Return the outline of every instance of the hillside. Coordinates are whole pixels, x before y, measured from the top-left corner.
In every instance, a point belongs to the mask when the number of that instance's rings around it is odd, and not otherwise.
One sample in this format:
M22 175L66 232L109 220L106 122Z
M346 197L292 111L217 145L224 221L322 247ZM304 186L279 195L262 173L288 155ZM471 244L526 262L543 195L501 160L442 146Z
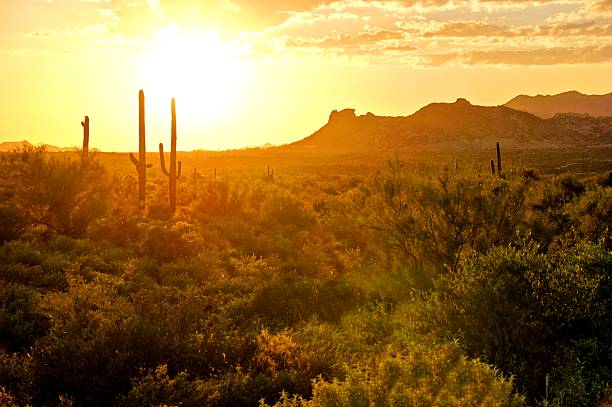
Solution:
M551 118L559 113L570 113L587 114L591 116L612 116L612 93L601 95L588 95L575 91L570 91L555 95L540 95L534 96L520 95L507 102L505 106L518 110L528 112L542 118Z
M395 149L428 150L483 149L488 148L497 141L503 142L506 147L528 147L532 148L606 145L612 143L612 117L595 117L566 114L561 114L549 119L542 119L531 114L515 110L505 106L475 106L462 98L453 103L434 103L424 107L412 115L403 117L383 117L369 113L358 117L353 109L331 112L328 123L310 136L289 145L288 148L307 148L319 151L358 152Z

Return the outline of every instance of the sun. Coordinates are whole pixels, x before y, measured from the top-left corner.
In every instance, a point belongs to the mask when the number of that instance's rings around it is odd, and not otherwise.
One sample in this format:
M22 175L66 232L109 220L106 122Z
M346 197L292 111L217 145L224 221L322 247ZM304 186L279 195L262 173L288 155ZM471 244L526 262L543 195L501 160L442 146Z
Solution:
M183 118L190 121L204 121L218 119L236 110L237 106L243 103L250 75L250 62L245 58L246 49L235 42L225 42L220 39L218 32L195 29L183 31L174 25L155 32L155 37L139 60L138 69L141 81L147 93L158 99L164 99L169 102L170 98L175 97Z

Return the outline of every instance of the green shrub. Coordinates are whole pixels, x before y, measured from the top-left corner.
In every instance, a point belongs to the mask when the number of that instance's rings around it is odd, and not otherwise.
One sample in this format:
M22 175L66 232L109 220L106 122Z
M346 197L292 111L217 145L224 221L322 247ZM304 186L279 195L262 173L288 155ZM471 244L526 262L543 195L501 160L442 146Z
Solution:
M255 314L285 326L290 326L297 323L306 321L315 316L322 321L338 322L343 314L363 301L363 296L359 289L346 281L340 279L316 281L296 278L278 278L259 290L254 295L251 311Z
M462 265L458 271L439 278L437 282L437 316L440 329L450 337L459 336L469 355L478 357L501 368L506 374L516 374L518 388L533 400L545 399L545 377L554 373L559 387L550 388L549 398L563 397L565 405L580 405L585 399L584 392L592 395L587 404L593 405L608 381L612 361L608 346L612 323L611 277L609 273L612 257L602 246L583 243L545 254L539 253L536 243L529 242L516 247L502 247L494 249L485 255L474 256ZM566 384L577 391L573 393L562 388ZM581 385L571 384L580 379Z
M194 407L206 405L210 405L214 398L214 393L206 382L199 380L189 380L189 375L185 372L180 372L173 378L168 375L168 370L166 365L161 365L156 368L143 375L138 379L133 381L132 386L129 392L118 404L122 406L129 407L169 405L178 405L187 407L192 406Z
M141 248L144 255L157 260L162 263L174 262L180 259L188 259L194 256L202 249L203 243L202 239L197 233L194 226L185 222L178 222L168 225L157 223L152 223L147 225L143 225L144 230L144 234L141 241Z
M35 293L30 289L22 285L8 284L10 285L0 285L0 347L2 347L10 352L14 352L28 349L39 338L45 335L50 327L49 318L40 311L36 300Z
M364 193L364 203L356 202L358 212L367 218L367 225L373 232L379 246L387 256L396 255L406 264L417 271L432 268L438 272L456 269L462 257L473 251L484 253L494 246L507 244L514 239L516 229L521 225L525 212L526 194L532 182L522 177L494 178L470 172L453 172L446 170L436 175L435 179L407 172L402 162L392 161L387 171L374 176Z
M15 208L10 206L0 206L0 243L7 242L19 238L24 231L28 224L27 220L23 213L22 213Z
M286 393L274 406L344 406L348 407L361 406L407 406L411 405L428 406L502 405L507 406L523 406L522 398L513 394L512 382L504 379L492 368L477 361L470 361L463 357L458 346L451 343L434 349L405 352L386 353L365 364L360 364L349 369L345 380L325 380L320 378L313 383L313 394L311 399L307 400L300 396L289 397Z
M78 237L83 235L91 222L104 214L108 205L109 189L105 168L95 161L91 161L84 167L78 162L56 160L48 156L43 148L24 147L20 149L4 153L0 157L0 193L8 197L8 202L22 214L28 222L44 227L50 232Z

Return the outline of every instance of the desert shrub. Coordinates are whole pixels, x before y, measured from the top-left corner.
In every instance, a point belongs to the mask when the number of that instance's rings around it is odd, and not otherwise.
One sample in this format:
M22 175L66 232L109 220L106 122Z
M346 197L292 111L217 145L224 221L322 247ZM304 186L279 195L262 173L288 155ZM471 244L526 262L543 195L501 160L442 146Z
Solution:
M131 388L126 396L122 397L118 404L127 407L165 405L197 406L208 405L214 400L214 393L207 387L207 382L199 380L190 380L187 372L180 372L174 377L168 376L168 370L166 365L161 365L142 374L142 376L133 381Z
M48 317L42 313L38 306L34 292L30 289L22 285L9 284L0 286L0 346L10 352L20 351L28 348L39 338L45 335L49 329L50 325Z
M183 262L175 263L167 263L160 266L153 274L157 281L164 285L175 286L185 288L190 285L197 284L214 276L218 277L215 272L210 266L201 262L193 261L187 263Z
M360 223L349 216L337 214L339 215L332 216L324 223L323 227L334 235L338 242L340 242L344 247L352 249L362 249L368 247L368 236L366 231Z
M31 401L32 388L33 362L31 355L20 353L7 353L0 348L0 388L4 389L5 393L9 395L15 406L21 406L30 405ZM0 395L0 405L5 406L6 400L2 400Z
M290 248L280 255L284 257L280 267L283 274L314 278L329 278L339 275L342 271L343 266L334 251L330 250L330 246L318 239L309 239L311 238L299 239L296 237L297 242L293 242ZM300 240L302 243L301 247L299 244Z
M356 350L369 351L377 350L382 351L387 344L392 340L392 336L397 327L392 319L392 313L387 304L381 303L370 303L357 312L351 313L343 317L341 326L347 336L354 345Z
M0 206L0 242L7 242L19 238L27 226L28 224L27 220L23 213L22 213L15 208L10 206Z
M15 403L15 399L11 394L2 387L0 385L0 405L8 407L16 407L19 405Z
M573 176L566 176L542 181L532 197L532 209L530 213L529 226L532 231L533 238L538 240L546 247L556 248L565 239L576 237L594 242L607 233L612 226L612 187L603 187L595 183L583 181Z
M67 255L56 252L42 252L43 247L40 242L33 241L29 242L25 241L13 241L4 245L0 250L0 279L10 282L24 284L32 287L48 289L65 289L67 285L65 271L72 266Z
M88 231L87 238L98 242L103 241L110 242L116 246L126 247L139 242L140 238L140 230L139 225L143 220L137 216L126 217L104 216L97 219L90 227Z
M247 191L238 185L232 185L225 182L218 182L209 182L199 186L196 191L196 195L194 199L195 203L193 211L196 218L200 219L232 215L240 215L244 211L247 201Z
M187 372L180 372L173 377L169 375L165 366L161 366L135 381L127 396L118 404L126 406L159 405L212 406L226 407L242 405L257 405L259 400L266 398L278 398L284 388L296 389L292 382L301 378L293 371L280 371L273 374L251 372L239 368L205 380L201 379L191 379ZM309 380L306 380L306 387L310 387Z
M302 203L290 197L280 196L273 196L263 203L261 210L261 214L264 224L273 227L291 227L303 230L311 226L315 223L314 218L306 209Z
M202 249L203 245L202 239L198 234L194 226L185 222L175 222L167 224L157 222L142 225L143 231L143 235L140 243L143 254L160 262L173 262L182 259L188 259L194 256Z
M199 350L191 347L192 336L201 322L206 304L202 299L190 292L182 292L171 288L139 291L132 294L129 300L119 297L113 288L93 283L86 283L76 280L67 294L49 296L46 306L52 311L54 325L50 334L35 351L36 368L34 375L35 399L40 403L49 403L62 393L74 398L77 404L101 403L107 405L113 404L117 397L128 392L130 388L130 379L138 376L141 369L152 369L161 364L167 364L173 373L183 364L189 366L208 365L205 360L210 353L203 345Z
M256 291L252 303L252 312L283 326L289 326L309 319L314 316L323 321L338 322L343 314L364 300L359 288L342 279L315 281L298 278L284 277L276 279L269 284Z
M524 215L526 194L530 182L523 177L493 178L468 172L451 172L447 170L437 174L434 181L409 172L401 161L391 161L387 171L375 176L366 190L366 201L359 211L367 217L368 226L385 252L396 253L407 264L416 269L426 269L432 266L436 271L455 270L462 256L474 250L483 253L492 247L512 241Z
M36 266L41 264L45 258L45 257L39 247L37 247L36 242L20 241L15 241L7 244L0 248L0 255L2 258L4 264L19 263L29 266Z
M470 361L465 358L456 344L451 343L431 349L418 349L407 352L387 352L367 363L349 367L345 380L326 380L319 378L313 384L313 394L310 401L301 396L284 395L274 406L373 406L423 405L428 406L440 405L451 406L476 405L494 405L517 406L523 405L522 398L513 394L512 382L504 379L491 367L478 361Z
M274 237L267 233L263 228L246 221L240 218L230 218L226 217L218 220L213 223L206 224L205 227L214 227L220 235L230 243L232 248L246 255L266 256L272 254L274 250Z
M91 222L104 214L107 206L108 187L105 169L95 161L90 161L85 167L77 162L67 162L50 158L42 148L26 147L1 154L0 161L1 172L0 183L0 192L14 208L24 215L28 222L45 227L51 232L77 237L83 235Z
M437 282L437 313L441 329L447 329L447 336L459 336L469 355L478 357L501 368L506 374L516 374L518 388L533 400L545 399L545 377L554 373L559 387L551 388L550 399L562 397L566 405L594 404L607 382L611 362L608 345L612 324L611 278L609 273L612 256L600 245L582 243L546 254L540 253L535 242L527 242L515 247L499 247L486 254L472 257L458 271L439 278ZM581 390L574 393L562 389L576 387L575 381L580 381ZM588 400L583 397L584 392L592 396Z

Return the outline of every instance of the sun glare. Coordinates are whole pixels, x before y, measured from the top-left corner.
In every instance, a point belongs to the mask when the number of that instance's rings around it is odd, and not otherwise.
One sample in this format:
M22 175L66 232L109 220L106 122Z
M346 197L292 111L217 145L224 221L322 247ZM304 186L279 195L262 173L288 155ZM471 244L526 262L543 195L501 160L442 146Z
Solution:
M180 105L181 117L190 121L206 121L220 118L237 110L244 101L250 74L250 64L244 57L245 49L232 42L225 42L220 39L218 32L193 29L189 31L181 31L176 25L158 31L148 51L140 58L139 69L143 85L149 95L166 100L175 97Z

